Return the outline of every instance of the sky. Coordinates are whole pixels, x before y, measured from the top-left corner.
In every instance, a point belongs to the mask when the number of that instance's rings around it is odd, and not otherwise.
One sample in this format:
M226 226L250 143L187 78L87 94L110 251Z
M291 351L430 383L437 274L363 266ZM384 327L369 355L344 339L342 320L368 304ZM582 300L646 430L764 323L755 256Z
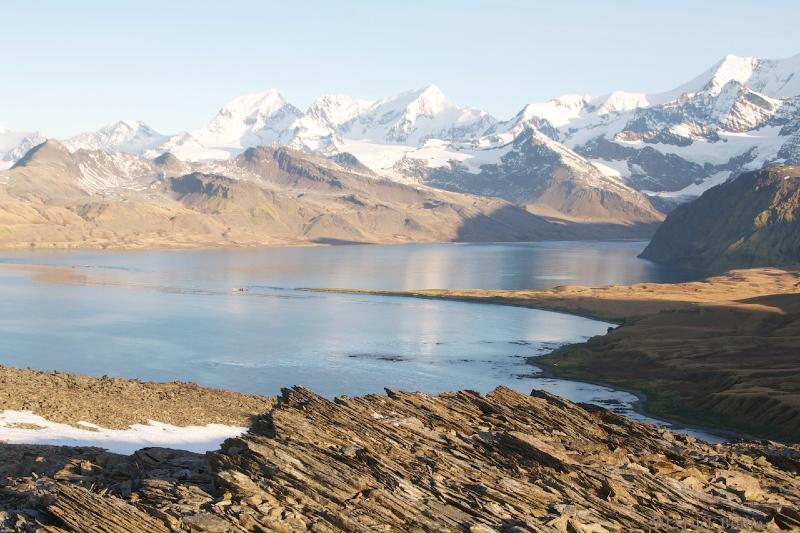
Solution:
M546 100L564 94L602 94L617 90L656 92L673 88L706 70L728 53L778 59L800 53L796 30L800 9L798 0L721 1L569 0L548 1L496 0L379 0L211 1L3 0L0 4L0 125L15 130L39 130L50 136L64 137L123 119L140 119L165 134L203 127L225 102L236 96L276 88L290 102L304 110L320 94L347 94L371 100L434 83L455 103L483 109L500 118L509 118L529 102Z

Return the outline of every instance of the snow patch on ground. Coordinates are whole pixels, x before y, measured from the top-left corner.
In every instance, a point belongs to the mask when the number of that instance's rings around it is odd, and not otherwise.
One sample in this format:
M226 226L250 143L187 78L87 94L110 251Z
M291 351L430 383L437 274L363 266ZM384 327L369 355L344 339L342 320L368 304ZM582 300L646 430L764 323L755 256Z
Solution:
M5 410L0 415L0 442L11 444L28 444L66 446L88 446L104 448L114 453L130 454L139 449L147 447L163 447L179 449L199 453L216 450L225 439L238 436L246 432L248 428L216 424L210 424L206 426L195 426L179 427L152 421L147 424L135 424L124 430L113 430L104 428L85 422L79 422L80 428L65 424L52 422L29 411L17 411Z

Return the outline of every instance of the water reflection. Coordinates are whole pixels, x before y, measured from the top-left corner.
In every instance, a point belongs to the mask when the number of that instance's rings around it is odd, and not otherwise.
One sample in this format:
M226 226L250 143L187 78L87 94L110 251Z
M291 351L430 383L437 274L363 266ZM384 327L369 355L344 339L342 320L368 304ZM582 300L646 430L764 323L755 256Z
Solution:
M459 245L360 246L243 250L116 252L6 252L0 262L27 266L0 268L0 362L9 365L160 380L182 380L259 394L275 394L283 387L300 383L326 396L379 392L385 387L433 392L466 388L486 392L501 384L526 392L539 387L578 401L594 402L632 416L633 395L592 385L540 378L524 360L561 344L604 333L609 324L566 315L518 308L453 302L300 292L293 287L355 287L389 289L473 287L507 289L551 286L565 283L594 285L685 279L691 274L662 269L635 257L645 243L626 242ZM249 287L246 293L231 293L231 287Z
M113 285L122 283L155 288L189 290L227 289L247 284L280 287L314 286L389 289L454 288L488 288L507 289L540 288L563 284L581 284L593 286L641 282L680 281L700 277L699 273L662 267L636 257L646 243L642 241L615 242L554 242L495 244L428 244L393 246L352 246L288 248L103 252L93 251L65 251L5 252L0 259L0 263L27 263L73 267L73 272L41 272L42 277L60 276L64 282Z

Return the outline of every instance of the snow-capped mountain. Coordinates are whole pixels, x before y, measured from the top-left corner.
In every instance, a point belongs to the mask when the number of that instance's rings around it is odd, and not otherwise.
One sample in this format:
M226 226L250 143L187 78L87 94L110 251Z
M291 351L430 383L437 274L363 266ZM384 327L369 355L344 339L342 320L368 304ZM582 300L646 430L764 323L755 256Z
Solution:
M397 96L378 101L353 119L343 124L340 130L343 137L380 143L395 144L418 145L429 139L456 140L476 138L497 121L484 111L457 106L446 98L443 92L436 85L430 85L421 89L404 93Z
M293 122L303 116L302 112L292 105L287 103L276 90L272 89L266 92L245 95L234 99L221 108L217 114L205 128L177 135L171 138L158 149L162 152L170 151L182 159L200 160L207 159L226 159L236 155L248 147L279 143L283 144L290 139L288 133Z
M294 121L284 136L287 144L294 148L301 150L339 153L343 141L338 131L341 127L369 109L373 102L368 100L360 100L344 95L323 95L315 100L303 116Z
M759 93L775 98L784 98L800 94L800 54L781 60L774 60L728 55L702 74L673 91L680 94L707 91L713 94L718 92L731 81L736 81Z
M552 136L591 161L608 174L622 178L633 187L662 197L685 198L696 196L706 189L743 171L759 168L769 162L796 162L795 141L791 136L800 126L800 55L785 60L767 60L727 56L696 78L670 91L655 94L617 93L600 97L562 97L545 103L528 105L528 115L551 122L557 130Z
M229 160L253 146L277 144L331 158L341 156L363 173L410 183L424 183L460 190L482 191L525 203L537 197L533 192L517 189L521 183L547 183L556 175L585 190L616 189L635 204L641 201L630 190L645 191L661 203L695 196L738 173L774 162L800 161L800 54L782 61L727 56L699 76L668 91L653 94L619 91L600 96L565 95L546 102L531 102L508 120L499 121L486 112L452 103L434 84L374 101L342 95L322 95L304 111L285 101L276 90L242 96L227 102L204 128L166 138L140 122L125 121L64 141L70 149L84 148L155 156L168 152L185 161ZM0 133L0 154L10 161L20 157L27 149L45 139L41 136Z
M29 150L45 141L45 137L39 131L27 132L13 131L0 126L0 169L10 167L15 162L26 154Z
M152 153L168 151L183 159L192 160L227 159L253 146L273 144L286 145L305 152L320 152L326 155L350 153L379 174L407 181L407 177L394 174L391 167L407 153L417 149L428 140L458 141L478 137L498 121L484 111L459 106L448 100L437 86L429 86L376 101L358 99L344 95L324 95L315 100L305 112L288 103L275 90L239 97L225 104L206 128L174 136Z
M503 140L503 135L486 137L475 146L451 146L460 150L461 156L470 155L457 163L452 159L449 165L427 165L427 170L418 172L425 184L445 189L504 198L542 216L554 216L584 223L645 224L661 220L661 215L642 194L626 185L621 179L608 176L584 158L535 128L527 126L507 143L491 143L497 139ZM420 154L412 154L404 160L408 163Z
M85 132L65 140L63 143L71 152L79 149L90 150L102 150L112 152L122 152L136 155L140 155L161 145L167 141L168 137L159 133L141 121L127 120L122 120L93 132Z
M430 141L434 143L465 140L478 137L497 122L495 118L484 111L459 106L447 99L441 90L433 84L423 88L374 102L352 118L337 126L331 151L344 151L352 154L373 170L384 176L407 181L409 177L397 173L394 168L397 162L410 152L416 150ZM306 145L300 137L294 143Z

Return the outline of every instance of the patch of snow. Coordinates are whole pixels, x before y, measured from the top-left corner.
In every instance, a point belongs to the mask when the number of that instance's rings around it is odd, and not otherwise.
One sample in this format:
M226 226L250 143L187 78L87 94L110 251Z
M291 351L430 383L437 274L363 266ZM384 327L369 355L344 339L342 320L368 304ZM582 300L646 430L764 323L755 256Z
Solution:
M84 429L65 424L52 422L29 411L17 411L5 410L0 415L0 441L12 444L30 444L64 446L89 446L103 448L115 453L128 454L145 447L162 447L179 449L200 453L216 450L225 439L238 436L246 432L248 428L216 424L210 424L206 426L195 426L179 427L152 421L147 424L135 424L124 430L110 430L85 422L78 422ZM20 425L34 425L42 429L35 429Z
M625 178L630 176L631 174L627 161L623 160L609 160L589 159L589 162L600 170L601 173L606 176L620 178Z
M617 144L639 148L649 146L664 154L675 154L689 161L696 162L700 164L709 163L716 165L727 163L731 158L744 154L754 147L754 161L747 165L746 169L760 168L764 162L774 160L786 137L780 136L781 126L770 126L746 132L718 132L722 140L713 143L703 140L698 140L687 146L681 146L659 143L645 143L641 141L630 141L614 140Z
M715 186L726 182L732 177L732 173L728 171L724 171L716 173L699 183L694 183L678 191L641 191L646 195L664 198L683 199L689 199L698 197L707 190Z
M412 145L390 144L384 144L368 140L344 139L339 146L341 151L351 153L361 162L373 170L379 173L386 172L409 152L417 149L417 147Z

